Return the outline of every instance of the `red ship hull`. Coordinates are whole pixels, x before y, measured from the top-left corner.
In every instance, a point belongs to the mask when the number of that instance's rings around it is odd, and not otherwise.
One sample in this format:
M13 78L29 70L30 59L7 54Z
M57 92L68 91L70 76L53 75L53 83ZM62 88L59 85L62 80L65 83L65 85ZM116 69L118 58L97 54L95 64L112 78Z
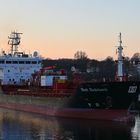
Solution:
M12 110L23 111L31 113L34 113L48 116L59 117L67 118L80 119L100 120L107 121L116 121L127 122L132 121L134 120L134 116L129 114L127 109L115 109L117 110L111 109L82 109L64 108L62 109L50 108L43 106L30 105L25 104L7 103L2 103L1 101L0 106L1 108L12 109Z

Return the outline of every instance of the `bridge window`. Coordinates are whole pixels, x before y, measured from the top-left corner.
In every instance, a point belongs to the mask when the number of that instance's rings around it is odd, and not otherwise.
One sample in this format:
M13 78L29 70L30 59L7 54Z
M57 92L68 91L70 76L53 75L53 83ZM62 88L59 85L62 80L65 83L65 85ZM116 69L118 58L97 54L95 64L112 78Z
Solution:
M6 61L6 64L11 64L13 62L9 61Z
M30 61L26 61L26 64L31 64L31 62Z
M24 64L24 61L19 61L19 64Z
M1 59L0 64L4 64L4 61L2 60Z
M41 61L38 61L38 64L41 64Z
M32 64L37 64L37 61L32 61Z
M18 61L13 61L13 64L18 64Z

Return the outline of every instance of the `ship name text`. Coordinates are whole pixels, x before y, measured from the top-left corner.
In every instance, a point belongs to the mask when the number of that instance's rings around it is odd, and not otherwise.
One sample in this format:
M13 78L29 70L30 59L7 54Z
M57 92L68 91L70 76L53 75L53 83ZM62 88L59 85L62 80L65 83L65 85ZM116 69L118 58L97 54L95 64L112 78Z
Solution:
M109 90L106 88L80 88L81 92L107 92Z

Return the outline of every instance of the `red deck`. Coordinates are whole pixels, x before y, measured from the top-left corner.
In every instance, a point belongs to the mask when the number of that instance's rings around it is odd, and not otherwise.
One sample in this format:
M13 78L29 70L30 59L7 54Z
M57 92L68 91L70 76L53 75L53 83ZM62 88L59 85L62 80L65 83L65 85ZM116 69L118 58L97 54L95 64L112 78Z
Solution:
M3 90L4 94L11 95L19 95L32 96L47 97L68 97L74 94L75 94L75 90L76 90L75 88L71 89L73 88L67 89L47 89L39 87L38 88L25 86L9 86L3 85L2 88L2 92Z

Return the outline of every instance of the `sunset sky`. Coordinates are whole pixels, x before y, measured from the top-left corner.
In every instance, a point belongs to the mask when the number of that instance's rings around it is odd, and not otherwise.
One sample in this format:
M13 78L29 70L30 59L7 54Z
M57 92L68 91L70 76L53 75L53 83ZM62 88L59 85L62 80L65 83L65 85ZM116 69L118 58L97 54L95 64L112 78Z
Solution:
M17 31L23 33L21 43L21 50L32 53L32 52L37 51L45 58L50 58L54 59L59 58L74 58L74 53L79 50L80 51L85 51L90 59L104 59L108 56L116 57L116 48L114 47L118 45L118 38L119 32L122 32L123 45L125 46L124 51L125 56L132 57L133 53L140 52L140 0L0 0L0 49L6 50L7 52L10 50L7 44L9 35L11 31Z

